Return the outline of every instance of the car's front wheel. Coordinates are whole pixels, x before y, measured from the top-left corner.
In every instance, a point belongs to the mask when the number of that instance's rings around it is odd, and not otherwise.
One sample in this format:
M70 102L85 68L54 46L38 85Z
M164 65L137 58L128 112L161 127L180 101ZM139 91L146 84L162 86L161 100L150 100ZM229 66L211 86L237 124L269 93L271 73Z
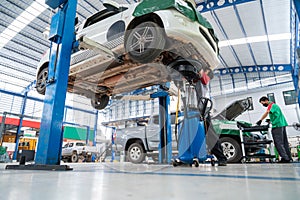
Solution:
M240 161L242 157L242 153L241 148L239 144L235 139L228 137L223 137L219 139L223 150L224 155L227 157L227 162L240 162Z
M48 67L47 67L45 68L44 68L38 73L36 83L36 89L38 93L44 95L46 90L46 88L48 77Z
M77 153L75 151L71 156L71 162L74 163L78 162L78 160L79 158Z
M95 109L99 110L103 109L108 105L109 101L109 96L105 94L99 96L97 95L93 98L91 100L91 104Z
M143 148L141 144L139 143L134 143L130 145L127 152L128 161L134 163L140 163L144 161L145 157L146 156Z
M126 31L124 43L126 52L128 52L129 57L133 60L140 63L147 63L151 62L161 54L164 49L166 44L166 40L165 36L164 29L157 24L151 21L147 21L139 24L132 29Z

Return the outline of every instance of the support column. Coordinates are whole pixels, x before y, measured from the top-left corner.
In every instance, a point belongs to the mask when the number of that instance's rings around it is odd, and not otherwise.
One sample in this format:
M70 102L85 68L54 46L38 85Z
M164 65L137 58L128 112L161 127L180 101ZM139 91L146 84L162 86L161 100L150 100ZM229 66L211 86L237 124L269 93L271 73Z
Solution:
M162 91L150 95L151 98L159 98L159 114L160 134L160 143L158 149L159 147L159 163L163 163L166 164L171 162L172 156L172 133L171 126L170 105L170 99L169 95L166 91Z
M35 160L35 164L46 165L59 165L62 147L62 142L63 138L62 131L62 123L64 114L64 110L67 88L68 76L70 64L71 51L74 40L76 7L77 5L77 0L69 0L64 4L52 18L50 33L50 38L55 43L52 47L50 52L49 75L49 85L47 85L44 102L44 106L41 124L38 146ZM45 2L50 6L54 6L61 5L56 1L49 1Z

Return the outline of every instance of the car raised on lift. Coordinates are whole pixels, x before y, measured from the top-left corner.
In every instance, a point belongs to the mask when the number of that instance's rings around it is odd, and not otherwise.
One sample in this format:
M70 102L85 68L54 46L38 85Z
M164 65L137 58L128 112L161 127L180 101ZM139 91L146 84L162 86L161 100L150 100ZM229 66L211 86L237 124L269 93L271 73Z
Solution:
M193 78L201 68L216 68L219 64L218 57L218 40L210 24L191 4L181 0L167 0L162 4L158 4L158 1L144 0L139 3L124 5L119 5L112 1L103 3L105 8L89 17L81 24L76 29L76 39L79 44L73 51L71 58L70 68L68 82L68 92L85 96L91 99L92 106L97 109L102 109L106 107L109 101L109 97L113 95L131 91L153 85L158 85L172 80L171 74L173 73L174 69L181 72L187 79ZM46 86L50 82L48 79L49 49L42 58L38 65L36 87L38 93L45 94ZM182 68L182 66L192 66L192 68Z

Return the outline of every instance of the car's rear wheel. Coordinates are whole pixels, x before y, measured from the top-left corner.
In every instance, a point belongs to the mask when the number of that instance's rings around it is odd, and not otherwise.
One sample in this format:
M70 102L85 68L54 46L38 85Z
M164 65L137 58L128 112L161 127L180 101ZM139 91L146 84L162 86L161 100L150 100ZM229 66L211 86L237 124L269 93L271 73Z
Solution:
M127 157L129 162L136 163L140 163L144 161L146 155L142 146L140 143L134 143L130 145L127 152Z
M97 95L93 98L91 100L91 104L95 109L99 110L103 109L108 105L109 101L109 96L105 94L101 95Z
M242 157L242 153L241 148L239 144L235 139L228 137L222 137L224 138L220 138L220 142L223 149L223 152L224 154L227 158L227 162L240 162L240 161Z
M150 21L146 21L139 24L132 29L126 31L125 38L125 44L124 42L126 52L128 52L130 58L135 61L141 63L147 63L151 62L161 54L164 49L166 44L166 40L165 36L164 29L155 23Z
M38 73L36 83L36 89L39 94L43 94L44 96L46 89L46 88L48 77L48 67L44 68Z

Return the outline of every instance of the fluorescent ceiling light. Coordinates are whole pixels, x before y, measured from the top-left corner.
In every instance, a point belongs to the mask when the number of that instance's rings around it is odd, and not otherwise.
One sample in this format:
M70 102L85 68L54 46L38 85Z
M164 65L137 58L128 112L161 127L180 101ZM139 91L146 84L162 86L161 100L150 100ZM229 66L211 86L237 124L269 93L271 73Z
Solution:
M1 49L14 37L33 20L44 11L48 8L46 4L45 6L45 0L36 0L25 10L0 34L1 41L0 45L0 49Z
M277 34L258 36L242 38L237 39L220 41L219 43L219 47L223 47L230 46L238 45L250 43L254 43L270 41L283 40L290 40L291 38L291 34L289 33L283 33L281 34Z

